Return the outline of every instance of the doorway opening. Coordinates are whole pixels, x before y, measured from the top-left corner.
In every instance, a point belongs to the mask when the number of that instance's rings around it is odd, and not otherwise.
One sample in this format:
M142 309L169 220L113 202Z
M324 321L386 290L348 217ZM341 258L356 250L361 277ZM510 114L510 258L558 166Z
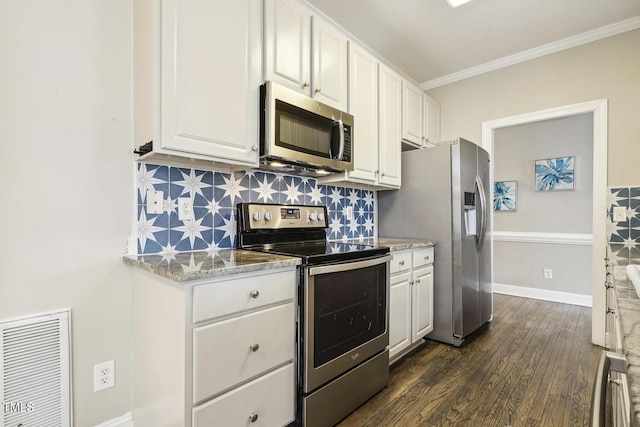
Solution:
M605 341L606 291L603 285L605 278L605 267L604 260L606 252L606 201L607 171L607 116L608 106L606 98L593 101L565 106L483 122L482 127L482 146L493 159L494 149L494 134L497 129L553 119L588 113L593 114L593 140L592 233L591 257L592 271L592 343L604 347ZM490 168L491 182L494 182L493 162Z

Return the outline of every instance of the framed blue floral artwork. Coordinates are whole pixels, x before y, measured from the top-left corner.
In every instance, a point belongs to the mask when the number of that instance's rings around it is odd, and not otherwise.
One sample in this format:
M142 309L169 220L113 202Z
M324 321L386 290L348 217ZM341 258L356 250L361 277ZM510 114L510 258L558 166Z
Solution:
M517 195L517 181L496 181L494 184L494 190L493 205L494 211L516 211Z
M535 161L535 191L541 191L568 190L574 190L574 156L569 157L561 157L538 160Z

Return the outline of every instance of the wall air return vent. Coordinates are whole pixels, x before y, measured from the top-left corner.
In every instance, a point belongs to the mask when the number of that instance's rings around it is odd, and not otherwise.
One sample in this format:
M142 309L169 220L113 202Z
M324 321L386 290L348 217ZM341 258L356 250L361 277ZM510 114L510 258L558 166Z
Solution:
M70 311L64 310L0 323L0 410L0 427L71 427L70 346L69 334L70 326Z

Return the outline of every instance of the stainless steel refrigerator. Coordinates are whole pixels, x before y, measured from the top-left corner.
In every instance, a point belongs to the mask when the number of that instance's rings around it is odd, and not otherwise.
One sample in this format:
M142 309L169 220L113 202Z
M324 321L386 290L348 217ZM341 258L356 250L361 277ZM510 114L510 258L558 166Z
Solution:
M470 335L492 318L492 278L491 245L486 233L490 228L489 156L486 151L472 142L460 138L450 142L442 143L435 147L402 152L401 190L378 192L379 214L379 236L409 238L420 238L436 240L434 263L434 329L427 338L458 346Z

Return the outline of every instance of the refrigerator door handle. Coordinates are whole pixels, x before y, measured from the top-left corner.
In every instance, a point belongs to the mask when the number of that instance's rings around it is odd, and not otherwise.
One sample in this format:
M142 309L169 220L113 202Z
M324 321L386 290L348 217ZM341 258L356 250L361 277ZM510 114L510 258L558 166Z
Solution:
M480 207L480 228L476 241L477 252L481 252L483 246L486 234L487 224L487 206L484 187L482 181L479 176L476 176L476 187L479 195Z

